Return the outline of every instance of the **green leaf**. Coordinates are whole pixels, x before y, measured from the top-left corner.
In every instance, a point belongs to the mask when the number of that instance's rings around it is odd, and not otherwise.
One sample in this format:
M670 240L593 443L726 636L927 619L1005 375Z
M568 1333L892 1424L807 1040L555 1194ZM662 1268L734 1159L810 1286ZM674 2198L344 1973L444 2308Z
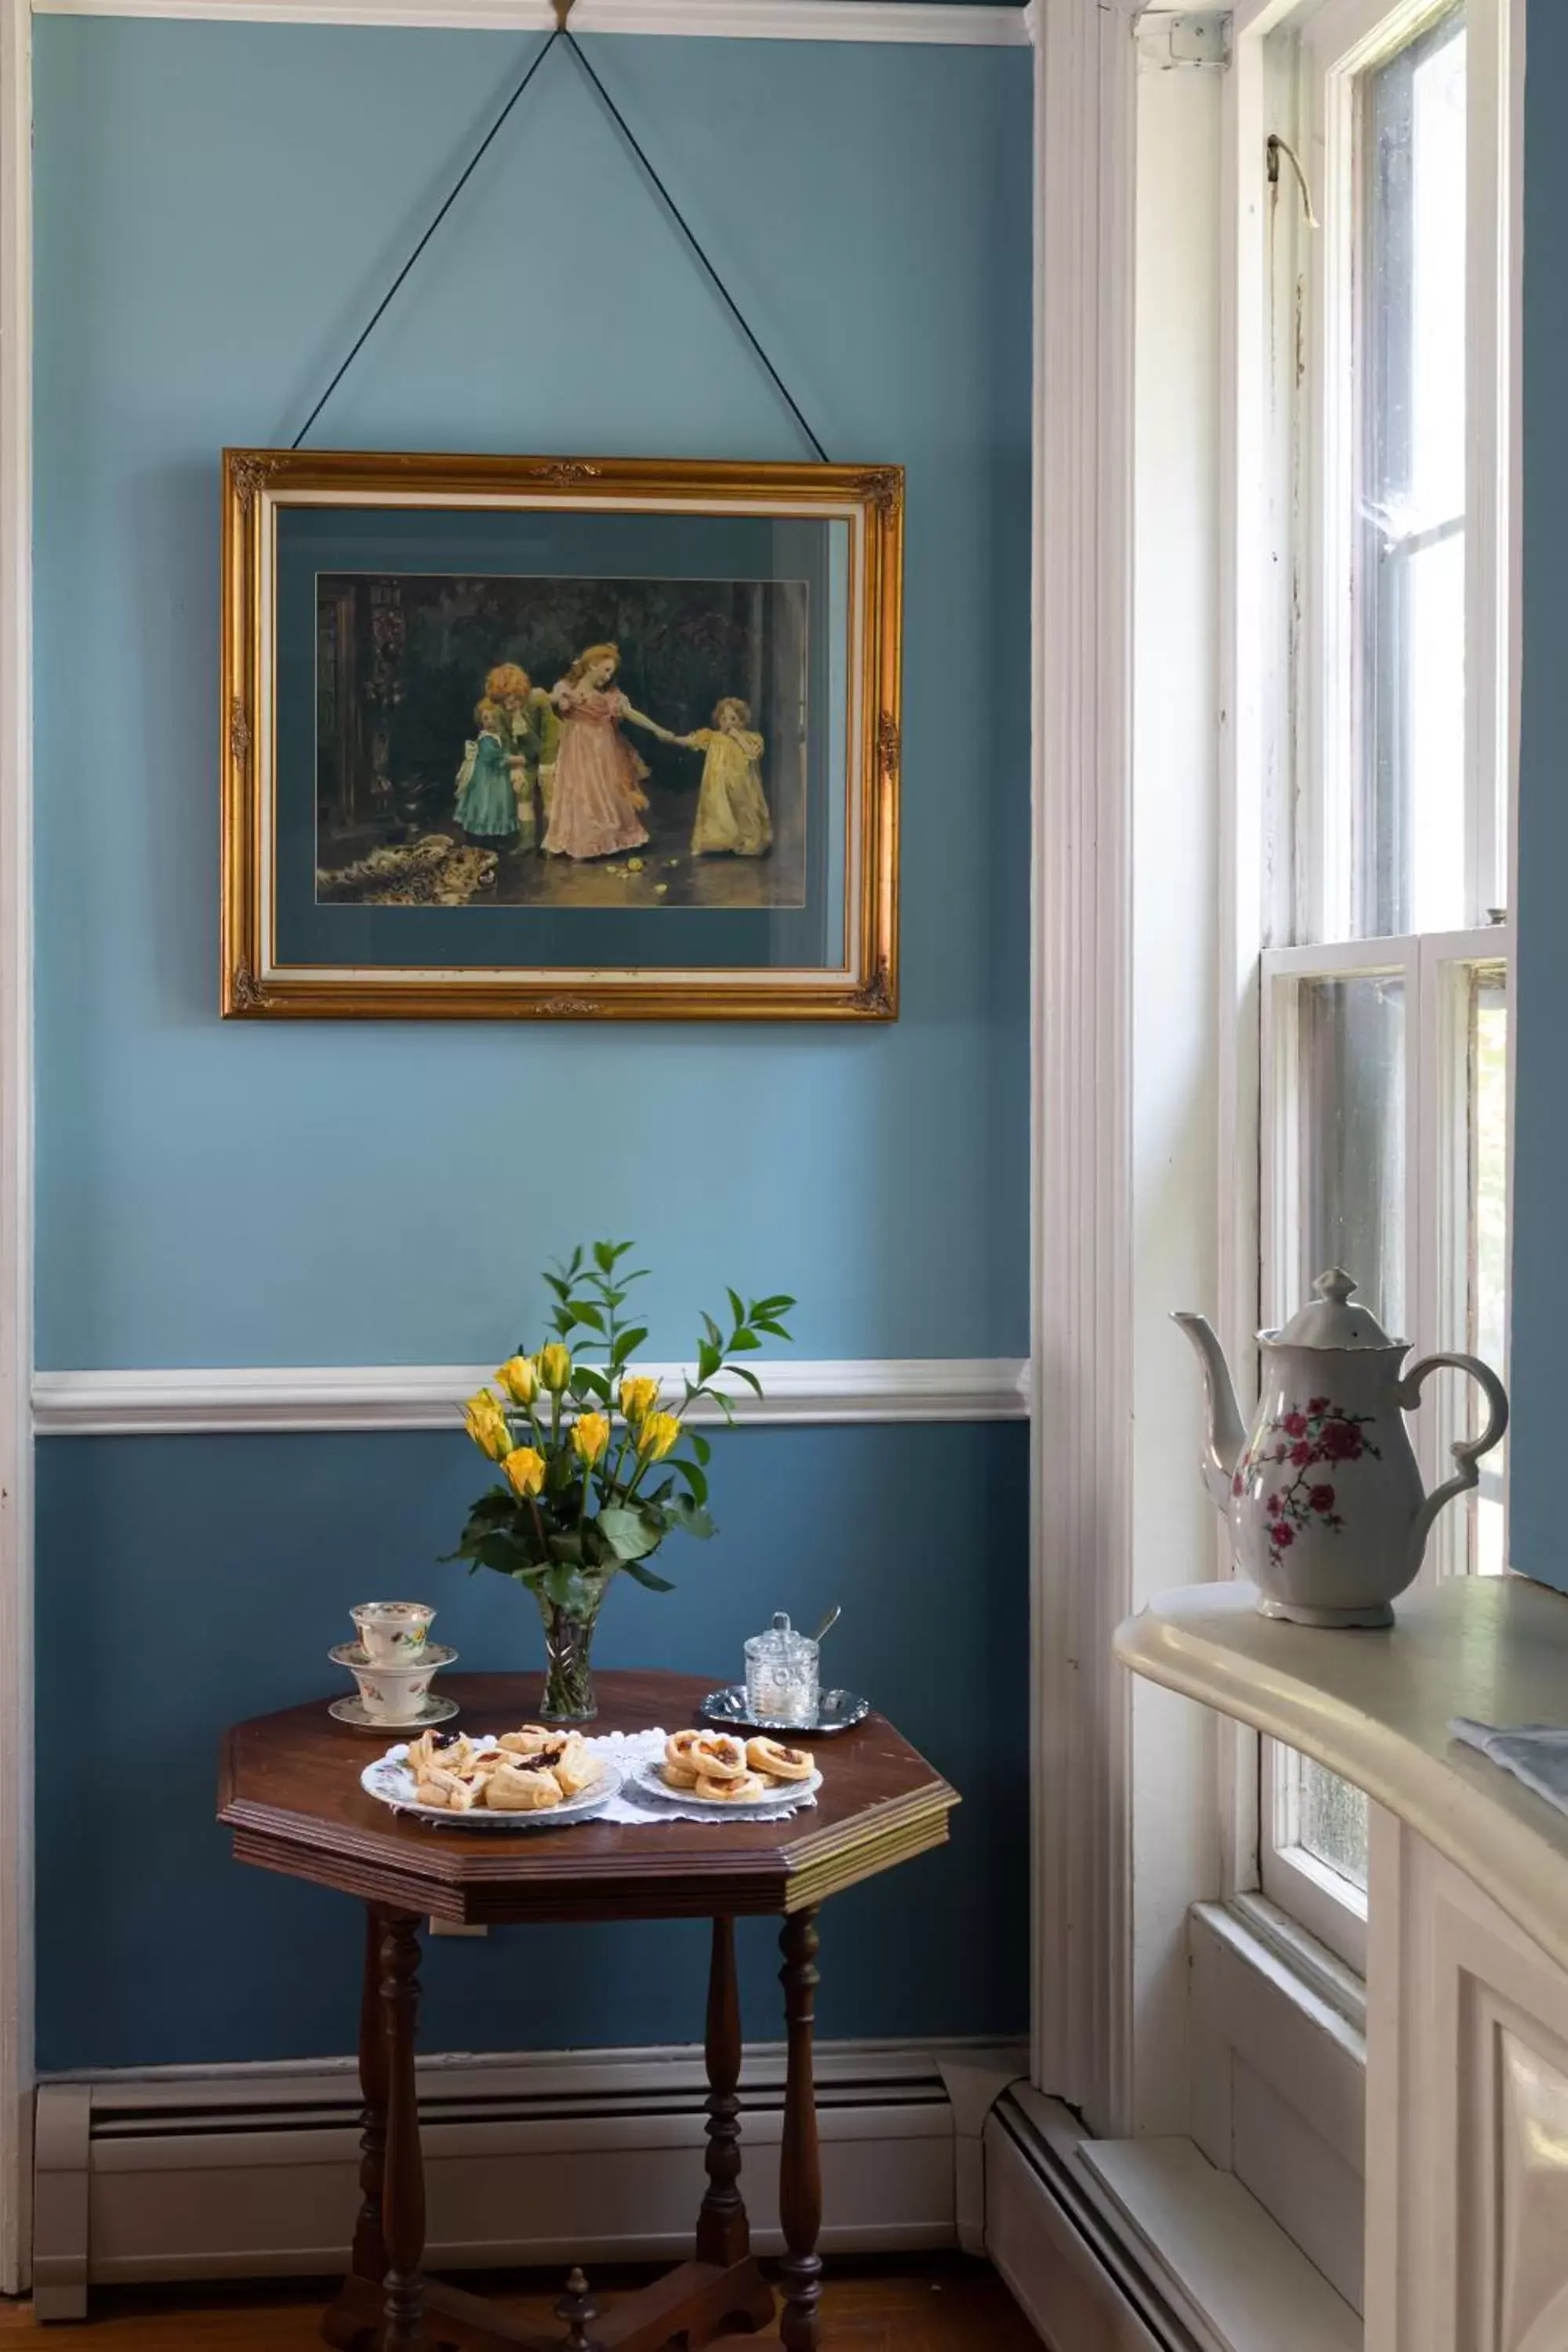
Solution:
M717 1348L721 1348L722 1336L719 1327L710 1314L702 1313L701 1319L705 1332L710 1344Z
M611 1402L611 1384L607 1374L595 1367L583 1365L576 1368L574 1378L574 1388L575 1392L577 1379L581 1379L584 1390L606 1405Z
M793 1337L783 1324L770 1316L755 1315L752 1319L753 1328L793 1343Z
M579 1301L574 1307L575 1320L603 1336L605 1328L604 1316L597 1307Z
M756 1301L752 1304L750 1319L754 1321L762 1316L782 1314L793 1308L797 1303L795 1298L784 1295L778 1296Z
M625 1364L629 1359L647 1340L648 1334L646 1327L632 1327L618 1335L612 1354L612 1361L617 1368Z
M748 1319L745 1308L739 1294L732 1288L727 1288L726 1294L731 1307L733 1322L736 1327L743 1326Z
M742 1365L735 1364L729 1368L737 1378L746 1382L753 1391L760 1399L764 1393L761 1381L750 1369Z
M592 1605L595 1596L595 1586L576 1570L565 1564L559 1564L547 1570L540 1580L542 1590L553 1605L575 1613L585 1613Z
M675 1589L673 1583L654 1572L640 1561L628 1560L624 1563L626 1570L638 1583L650 1590L660 1592L668 1592Z
M698 1538L706 1540L716 1533L715 1524L707 1509L681 1496L676 1496L668 1507L669 1517L683 1531Z
M732 1335L730 1344L730 1352L745 1352L758 1349L762 1344L751 1328L742 1328Z
M608 1276L613 1273L617 1253L616 1247L606 1240L595 1243L593 1253L596 1265L605 1275Z
M700 1385L708 1382L719 1370L723 1360L721 1350L716 1343L704 1341L700 1347L698 1360Z
M697 1430L688 1431L688 1440L697 1462L705 1466L709 1464L711 1456L711 1443Z
M549 1548L553 1560L560 1563L576 1563L582 1560L582 1545L580 1533L573 1532L553 1534L549 1538Z
M671 1465L685 1481L693 1499L700 1504L705 1504L709 1496L709 1485L703 1471L695 1464L678 1457Z
M637 1560L655 1550L662 1538L662 1529L652 1527L636 1507L611 1506L599 1512L596 1524L617 1558L624 1562Z

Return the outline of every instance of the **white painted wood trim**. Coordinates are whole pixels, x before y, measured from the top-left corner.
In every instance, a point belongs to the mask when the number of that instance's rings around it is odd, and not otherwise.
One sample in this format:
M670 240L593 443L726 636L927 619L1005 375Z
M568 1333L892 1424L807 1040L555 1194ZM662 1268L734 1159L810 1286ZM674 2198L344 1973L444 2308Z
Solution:
M1131 848L1130 817L1135 5L1039 0L1036 43L1036 403L1032 1053L1034 1366L1033 1685L1036 2079L1104 2128L1113 2127L1131 2092L1130 1697L1110 1666L1110 1633L1131 1597Z
M303 2274L338 2270L358 2199L360 2102L355 2062L342 2059L292 2064L166 2068L51 2077L39 2085L37 2302L40 2317L81 2316L89 2282ZM591 2252L595 2261L658 2258L684 2243L701 2186L707 2084L700 2053L685 2047L621 2051L439 2057L420 2062L419 2088L431 2209L431 2261L442 2267L551 2263ZM826 2187L824 2246L862 2252L952 2244L965 2227L984 2237L981 2138L992 2105L1026 2063L1023 2044L965 2042L830 2042L819 2048L816 2068ZM749 2047L742 2061L742 2175L759 2251L780 2250L774 2204L785 2062L781 2044Z
M25 0L0 0L0 2293L16 2293L28 2283L33 2011L32 1684L33 1496L29 1392L32 1364L32 1170L31 586L31 25Z
M1013 5L940 5L940 0L578 0L571 21L576 33L1026 47L1031 39L1031 10ZM210 21L545 32L555 23L551 0L33 0L35 13Z
M461 1403L494 1373L489 1365L194 1369L40 1372L33 1380L33 1417L39 1435L182 1434L457 1429ZM755 1359L766 1393L762 1400L734 1383L737 1420L750 1426L1014 1420L1027 1417L1027 1365L1016 1359L791 1361ZM677 1391L684 1367L673 1364L638 1365ZM707 1426L722 1420L718 1409L704 1400L690 1417Z

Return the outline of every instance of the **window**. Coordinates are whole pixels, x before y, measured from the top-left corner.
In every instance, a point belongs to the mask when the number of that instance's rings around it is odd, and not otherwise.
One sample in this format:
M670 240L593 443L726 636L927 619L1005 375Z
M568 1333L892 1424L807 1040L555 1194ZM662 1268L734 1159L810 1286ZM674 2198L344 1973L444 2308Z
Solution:
M1508 595L1510 344L1506 0L1388 5L1388 0L1323 0L1265 37L1264 110L1271 139L1259 265L1268 287L1266 456L1270 558L1281 580L1258 648L1272 751L1263 818L1264 945L1260 962L1259 1301L1266 1324L1293 1310L1326 1266L1343 1265L1383 1322L1421 1352L1467 1349L1506 1370L1509 1181L1509 833L1513 730ZM1366 1817L1363 1799L1310 1761L1264 1742L1258 1779L1259 1874L1264 1891L1355 1966L1364 1958ZM1494 1454L1477 1495L1437 1522L1424 1574L1500 1573L1506 1559L1505 1468ZM1410 1427L1428 1485L1447 1475L1449 1444L1480 1425L1475 1385L1444 1370Z

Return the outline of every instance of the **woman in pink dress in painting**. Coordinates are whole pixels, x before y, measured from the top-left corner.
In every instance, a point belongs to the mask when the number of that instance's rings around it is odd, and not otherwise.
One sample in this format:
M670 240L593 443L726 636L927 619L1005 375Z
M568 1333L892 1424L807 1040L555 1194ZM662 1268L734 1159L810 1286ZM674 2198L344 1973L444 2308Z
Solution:
M649 838L639 814L648 804L640 782L647 771L622 736L620 721L629 721L667 742L675 740L667 730L636 710L613 683L620 662L618 646L606 644L591 646L577 657L552 697L562 721L552 808L544 845L546 853L589 860L639 847Z

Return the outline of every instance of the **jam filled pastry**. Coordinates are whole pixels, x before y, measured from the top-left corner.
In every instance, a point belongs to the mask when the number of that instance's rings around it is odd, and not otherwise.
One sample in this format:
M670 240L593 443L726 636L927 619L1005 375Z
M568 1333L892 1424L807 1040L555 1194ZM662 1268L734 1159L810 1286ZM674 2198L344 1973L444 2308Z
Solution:
M694 1752L705 1735L699 1730L688 1729L674 1733L667 1739L661 1774L667 1785L679 1790L693 1790L696 1785L698 1767Z
M740 1739L729 1734L713 1732L700 1736L689 1752L689 1762L700 1778L724 1781L739 1780L746 1774L748 1769L746 1747Z
M549 1768L563 1796L569 1799L584 1793L600 1776L598 1764L581 1735L572 1733L566 1740L560 1754Z
M748 1742L746 1749L747 1763L752 1771L762 1774L771 1782L784 1783L806 1780L815 1771L815 1759L810 1751L784 1746L767 1737L755 1737Z
M701 1773L697 1777L694 1794L701 1798L737 1803L754 1801L767 1794L769 1785L760 1775L743 1771L736 1777L720 1780Z
M545 1811L561 1804L563 1792L552 1772L533 1770L510 1763L489 1775L485 1784L485 1802L489 1811L521 1812Z

